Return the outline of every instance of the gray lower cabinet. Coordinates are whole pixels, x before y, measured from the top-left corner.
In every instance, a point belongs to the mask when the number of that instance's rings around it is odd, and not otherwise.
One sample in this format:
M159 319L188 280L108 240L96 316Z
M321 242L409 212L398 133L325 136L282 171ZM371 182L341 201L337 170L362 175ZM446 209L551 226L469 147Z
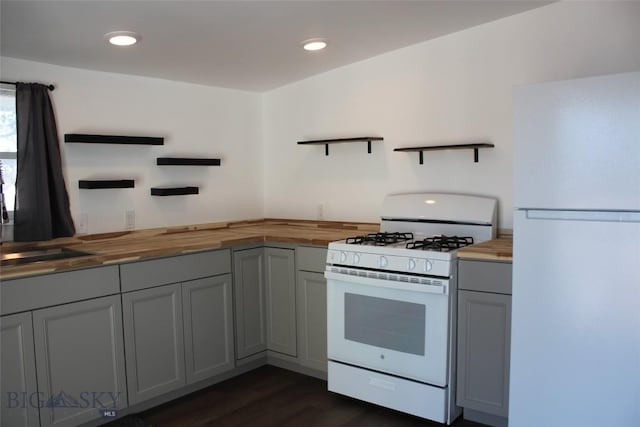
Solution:
M323 275L326 263L327 247L318 247L298 246L296 250L296 301L298 325L298 361L303 366L327 373L327 347L326 280Z
M505 425L508 412L511 320L511 264L502 262L459 260L459 267L457 386L457 405L464 407L466 418L493 425ZM490 418L485 418L483 414L488 414ZM478 414L484 418L477 418Z
M33 325L39 397L41 401L40 420L42 426L71 426L102 417L101 409L121 409L127 406L127 390L125 380L125 369L121 303L119 295L115 295L68 304L33 311Z
M181 285L178 283L126 293L122 297L126 352L127 382L130 403L135 404L180 388L186 384L184 354L182 299Z
M182 284L186 377L188 385L234 368L234 352L232 298L232 279L230 273L220 276L205 278L186 282Z
M25 427L39 426L39 414L38 407L39 398L37 392L36 371L31 311L17 314L0 317L0 389L1 397L0 426Z
M298 360L301 365L321 371L327 372L327 313L326 291L327 285L323 273L304 271L297 271L297 298L298 320Z
M294 249L289 249L266 247L265 252L265 276L266 298L266 315L267 349L292 356L296 356L297 352L296 345L297 338L296 333L296 294L295 271L295 253Z
M234 310L236 326L236 358L240 359L267 350L266 331L264 265L264 249L260 248L233 251L234 297Z

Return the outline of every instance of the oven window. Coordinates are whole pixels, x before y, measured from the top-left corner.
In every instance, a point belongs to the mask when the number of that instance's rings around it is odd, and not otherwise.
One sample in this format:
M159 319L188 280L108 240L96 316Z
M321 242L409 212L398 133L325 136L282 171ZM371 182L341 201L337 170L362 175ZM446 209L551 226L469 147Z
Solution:
M357 294L345 293L345 338L357 342L401 352L425 356L425 305Z

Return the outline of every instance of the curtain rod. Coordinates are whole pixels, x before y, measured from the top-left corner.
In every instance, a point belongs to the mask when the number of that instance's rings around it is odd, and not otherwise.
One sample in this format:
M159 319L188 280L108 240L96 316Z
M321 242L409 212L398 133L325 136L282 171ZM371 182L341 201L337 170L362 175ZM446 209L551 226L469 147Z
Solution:
M17 82L4 81L0 81L0 83L5 84L14 85L15 87L16 83ZM51 84L49 85L45 85L49 90L53 91L55 88L55 86Z

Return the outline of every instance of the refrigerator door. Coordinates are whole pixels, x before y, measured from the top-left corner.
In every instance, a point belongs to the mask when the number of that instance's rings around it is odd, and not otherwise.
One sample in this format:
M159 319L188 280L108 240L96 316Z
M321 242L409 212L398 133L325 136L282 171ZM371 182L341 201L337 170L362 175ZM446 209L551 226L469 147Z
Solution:
M514 89L514 206L521 208L640 210L640 72L523 86Z
M513 289L509 421L510 427L551 426L621 426L637 427L640 419L640 212L615 213L526 211L520 210L515 213Z

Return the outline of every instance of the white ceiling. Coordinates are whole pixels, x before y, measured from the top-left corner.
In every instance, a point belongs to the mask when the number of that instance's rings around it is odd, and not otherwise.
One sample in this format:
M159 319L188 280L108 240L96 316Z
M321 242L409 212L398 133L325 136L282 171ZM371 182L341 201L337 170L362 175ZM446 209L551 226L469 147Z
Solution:
M1 0L0 5L1 24L0 55L80 68L153 77L251 91L265 91L357 61L544 5L550 1L487 1L483 0L415 1L195 1L188 0L178 1L61 1ZM142 35L141 43L129 48L114 48L102 39L106 32L129 29ZM301 41L315 37L328 38L329 46L325 51L310 53L300 47Z

